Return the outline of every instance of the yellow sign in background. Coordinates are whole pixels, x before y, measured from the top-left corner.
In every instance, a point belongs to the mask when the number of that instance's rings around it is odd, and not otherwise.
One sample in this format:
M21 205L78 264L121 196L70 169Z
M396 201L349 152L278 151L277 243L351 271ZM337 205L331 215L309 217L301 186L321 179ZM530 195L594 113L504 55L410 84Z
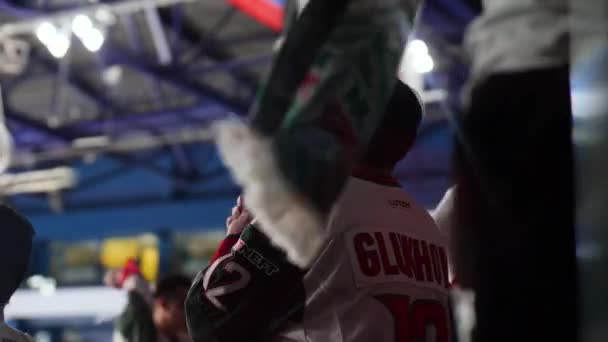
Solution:
M100 260L103 266L109 269L121 269L130 258L138 261L143 275L148 281L153 282L157 280L160 258L157 244L155 239L141 238L118 238L114 239L108 239L103 242L101 250Z

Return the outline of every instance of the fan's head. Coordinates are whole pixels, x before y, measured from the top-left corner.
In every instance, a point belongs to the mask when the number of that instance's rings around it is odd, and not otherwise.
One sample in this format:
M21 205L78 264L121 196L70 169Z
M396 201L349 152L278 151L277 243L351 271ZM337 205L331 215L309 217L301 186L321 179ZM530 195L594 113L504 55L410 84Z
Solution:
M423 115L423 105L415 92L408 86L400 81L398 81L395 87L392 95L386 108L384 116L378 124L376 131L372 137L367 150L363 155L360 163L370 168L385 169L392 169L409 151L415 141L420 123Z
M352 124L352 122L343 106L336 103L329 103L324 109L324 113L319 118L319 124L325 131L333 136L345 149L346 154L353 157L360 152L357 164L373 169L392 170L398 161L404 158L414 143L423 114L423 105L415 92L408 86L398 80L396 85L385 109L384 114L372 136L366 149L362 149Z

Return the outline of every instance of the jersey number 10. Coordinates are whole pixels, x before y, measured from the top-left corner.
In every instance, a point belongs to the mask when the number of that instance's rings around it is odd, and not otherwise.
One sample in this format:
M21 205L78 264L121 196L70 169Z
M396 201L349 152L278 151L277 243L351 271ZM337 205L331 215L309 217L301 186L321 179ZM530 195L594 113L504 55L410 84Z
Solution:
M438 342L450 342L449 321L447 311L445 307L439 301L425 300L417 300L410 304L410 297L402 295L387 294L375 296L390 312L393 317L395 335L395 342L429 341ZM428 334L431 327L435 329L435 340L430 340Z

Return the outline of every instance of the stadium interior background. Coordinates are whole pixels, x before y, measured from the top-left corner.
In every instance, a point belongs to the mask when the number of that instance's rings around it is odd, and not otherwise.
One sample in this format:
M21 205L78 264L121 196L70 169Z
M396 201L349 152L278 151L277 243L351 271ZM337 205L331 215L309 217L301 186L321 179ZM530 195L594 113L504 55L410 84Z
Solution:
M119 267L128 257L139 257L146 277L152 281L164 274L179 272L193 276L206 264L222 236L225 218L239 192L209 139L209 123L221 117L245 116L272 60L273 48L280 30L283 0L0 0L0 77L1 93L0 128L0 198L31 218L37 232L30 276L9 306L5 317L40 341L107 341L111 333L111 320L125 299L101 285L105 268ZM579 178L579 256L582 267L585 327L589 327L589 342L600 333L607 302L606 247L608 217L600 207L606 200L607 149L607 97L600 94L608 92L608 25L608 4L600 0L581 10L580 16L576 28L572 85ZM479 0L427 0L420 16L420 25L405 52L401 77L420 91L427 107L415 149L395 172L401 182L418 201L432 210L449 186L452 139L455 129L453 114L460 110L460 92L467 78L466 56L460 46L466 25L479 13Z

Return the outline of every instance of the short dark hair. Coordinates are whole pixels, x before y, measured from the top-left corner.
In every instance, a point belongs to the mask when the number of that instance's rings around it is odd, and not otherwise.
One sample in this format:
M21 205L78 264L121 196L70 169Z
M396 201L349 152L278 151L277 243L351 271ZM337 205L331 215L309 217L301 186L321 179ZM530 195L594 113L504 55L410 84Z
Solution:
M34 233L34 228L26 218L7 206L0 204L0 220L2 227L0 230L0 274L2 275L0 279L0 308L8 302L26 276L29 267Z
M385 111L384 117L379 122L376 131L370 141L369 146L361 161L362 164L373 168L393 168L407 154L414 143L423 114L424 109L421 101L416 93L407 85L398 80Z
M191 287L192 282L190 278L183 275L170 275L159 280L156 286L154 293L154 298L161 298L167 300L178 300L178 296L180 296L180 290L187 289Z

